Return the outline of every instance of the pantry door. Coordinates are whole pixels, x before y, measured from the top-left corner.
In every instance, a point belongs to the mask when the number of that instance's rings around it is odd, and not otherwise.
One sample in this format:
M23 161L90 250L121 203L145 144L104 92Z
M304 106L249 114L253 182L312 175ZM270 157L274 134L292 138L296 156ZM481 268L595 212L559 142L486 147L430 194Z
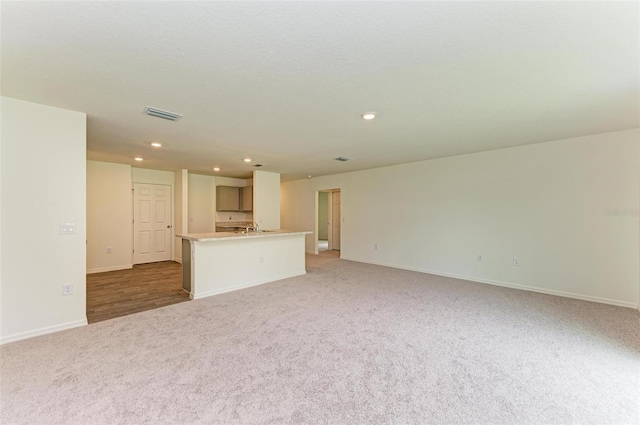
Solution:
M171 186L134 183L134 242L133 263L138 264L171 260L171 226Z

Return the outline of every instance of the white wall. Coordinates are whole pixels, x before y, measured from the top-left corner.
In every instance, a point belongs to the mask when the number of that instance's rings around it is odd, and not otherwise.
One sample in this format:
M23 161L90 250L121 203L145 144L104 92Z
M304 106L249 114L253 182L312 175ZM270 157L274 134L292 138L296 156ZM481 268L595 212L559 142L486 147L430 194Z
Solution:
M86 324L85 240L86 236L86 114L2 97L1 133L2 153L0 172L2 213L0 226L1 264L1 294L0 341L4 343ZM59 223L76 223L76 233L72 235L59 235ZM74 284L74 295L62 296L62 284Z
M315 209L317 179L304 179L302 180L290 181L281 184L280 198L281 202L281 224L282 228L289 230L316 232L317 211ZM307 253L314 253L316 248L315 243L315 234L308 234L306 237L305 249Z
M246 184L252 180L250 179L245 179L233 178L229 177L215 176L216 186L220 185L224 186L239 187L244 187L248 185Z
M174 173L175 188L174 191L174 235L188 233L188 180L188 170L183 169ZM176 236L174 239L174 253L173 251L174 260L181 263L182 261L182 238Z
M92 273L123 269L132 268L133 210L132 193L133 183L138 183L168 185L173 188L175 181L175 173L166 171L137 168L124 164L109 163L94 161L87 161L87 272ZM111 254L107 253L107 247L111 247Z
M253 173L253 215L254 221L258 223L259 227L264 230L280 228L280 174L276 173L255 170Z
M2 200L3 196L2 183L3 182L1 169L2 159L2 139L4 138L4 134L0 134L0 344L2 341L2 331L3 303L3 299L2 295L4 291L2 290L3 286L2 274L2 243L1 239L2 229ZM4 103L4 101L0 101L0 117L2 117L2 106ZM2 123L0 121L0 128L2 127Z
M315 199L317 190L340 187L342 191L342 258L414 270L628 306L638 306L639 285L640 129L629 130L362 171L282 183L282 226L294 230L312 230L316 227ZM314 251L314 236L307 235L306 252ZM520 266L512 266L514 256L520 261ZM483 262L477 262L477 255L483 255Z
M175 173L170 171L165 171L132 167L131 170L132 170L131 179L133 183L154 184L174 186L175 182Z
M91 273L132 268L132 182L132 169L131 165L91 161L87 161L87 273ZM111 253L106 252L111 247Z
M189 174L188 179L188 208L189 216L188 233L207 233L215 231L215 204L216 178L212 176L193 174Z

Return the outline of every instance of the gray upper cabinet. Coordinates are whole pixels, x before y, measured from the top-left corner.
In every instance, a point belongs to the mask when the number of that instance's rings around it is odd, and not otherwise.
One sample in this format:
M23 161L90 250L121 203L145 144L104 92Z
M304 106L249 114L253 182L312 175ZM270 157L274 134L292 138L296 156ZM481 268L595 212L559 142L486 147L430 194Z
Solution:
M218 186L216 188L216 211L240 211L240 192L238 187Z
M251 212L253 209L253 187L251 186L241 187L241 200L240 207L241 211L246 212Z
M216 211L223 212L236 212L240 211L245 212L251 212L253 209L253 186L242 187L216 186Z

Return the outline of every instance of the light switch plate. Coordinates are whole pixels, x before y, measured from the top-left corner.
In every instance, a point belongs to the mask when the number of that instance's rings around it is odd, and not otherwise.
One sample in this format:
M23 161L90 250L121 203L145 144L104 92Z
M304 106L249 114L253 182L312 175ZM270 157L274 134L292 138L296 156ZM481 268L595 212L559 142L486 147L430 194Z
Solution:
M75 234L76 232L76 224L74 223L61 223L59 226L59 233L63 235Z

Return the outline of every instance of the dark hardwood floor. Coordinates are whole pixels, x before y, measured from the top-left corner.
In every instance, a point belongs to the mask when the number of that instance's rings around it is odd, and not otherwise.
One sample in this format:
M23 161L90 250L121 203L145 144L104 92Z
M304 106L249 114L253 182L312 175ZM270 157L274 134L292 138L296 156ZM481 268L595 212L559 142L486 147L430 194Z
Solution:
M87 275L87 318L89 323L93 323L190 300L188 293L182 290L181 283L181 266L178 262L169 261L163 262L135 265L132 269L92 274Z

